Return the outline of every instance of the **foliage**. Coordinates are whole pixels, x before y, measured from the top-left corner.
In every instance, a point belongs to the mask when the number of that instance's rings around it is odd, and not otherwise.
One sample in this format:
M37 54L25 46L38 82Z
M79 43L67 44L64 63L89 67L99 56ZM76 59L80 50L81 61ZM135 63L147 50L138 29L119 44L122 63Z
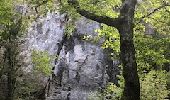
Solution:
M38 51L34 50L32 53L32 63L33 61L35 71L39 71L43 73L43 74L48 76L49 75L51 74L51 67L52 69L51 62L51 56L47 53L49 52Z
M37 13L41 14L45 14L50 11L54 11L55 10L54 7L55 9L54 5L54 3L55 5L54 0L26 0L27 4L29 4L29 6L33 7L36 12Z
M125 86L118 86L120 87L117 86L113 83L108 83L104 92L105 99L106 98L111 98L108 100L120 100L123 92L123 87ZM124 82L119 83L121 82L118 83L122 84ZM122 76L122 78L123 78L123 77Z
M1 20L0 21L0 25L9 23L11 22L10 18L11 20L11 16L15 13L13 13L13 9L12 0L0 0L0 16ZM4 5L5 5L5 6L4 7Z
M168 33L166 32L170 31L170 23L169 25L170 20L168 19L170 19L170 15L169 11L170 11L169 1L167 0L154 0L146 1L148 0L143 0L137 7L135 16L136 18L136 22L138 23L140 19L141 23L143 21L146 23L150 23L154 29L156 29L157 32L163 34L168 35Z
M52 69L51 62L52 56L49 55L48 52L44 51L40 51L34 50L32 52L31 58L32 57L33 70L29 72L29 71L24 72L26 71L21 70L17 71L20 73L19 77L17 77L17 81L16 88L17 86L15 93L15 99L18 100L40 100L45 97L44 92L45 94L45 89L47 82L48 77L51 73L51 67Z
M0 74L7 77L7 85L6 83L8 93L6 95L6 99L11 100L15 97L14 96L16 88L17 80L16 80L20 73L18 72L21 67L22 62L19 54L20 50L19 45L20 47L20 43L19 39L21 36L24 30L23 17L21 12L17 11L15 2L12 0L1 0L0 3L0 19L1 17L0 24L0 45L3 49L4 47L3 60L4 60L3 63L2 67L4 67L0 70L2 73Z
M124 81L124 79L122 75L122 68L123 68L121 64L120 66L119 66L121 70L120 71L120 75L117 75L118 81L118 85L115 84L110 82L108 83L107 84L105 89L103 93L105 94L102 94L106 97L105 98L109 97L111 98L107 100L121 100L121 98L123 94L124 84L125 86Z
M32 94L34 94L34 92L39 91L43 86L40 86L40 84L42 85L43 82L36 82L38 81L44 77L43 75L34 73L35 74L30 74L30 77L29 77L24 73L23 72L23 65L22 61L23 61L19 54L21 52L20 49L21 42L20 39L25 31L25 30L29 25L28 23L29 19L27 15L23 15L23 13L19 11L21 9L17 9L17 7L21 7L23 4L22 0L0 0L0 19L1 17L0 24L0 48L4 50L0 51L2 52L2 60L3 58L0 68L0 76L6 76L8 81L6 85L8 86L7 90L5 91L8 91L8 94L5 94L6 98L6 99L11 100L15 99L31 100ZM50 73L51 69L42 69L37 67L37 70L42 70L45 75L49 74L47 73ZM41 53L46 55L40 60L48 62L49 59L44 58L49 56L45 53ZM45 66L50 66L46 64ZM35 75L36 76L31 76L31 75ZM36 63L37 65L40 63ZM22 69L21 67L22 65Z
M43 81L47 78L44 77L44 75L32 72L23 73L23 71L21 71L22 75L21 73L22 77L18 77L17 80L15 96L15 100L38 100L36 99L41 97L38 97L42 95L42 99L43 97L42 93L46 91L43 91L45 87L46 83Z
M75 26L74 23L70 22L66 23L64 32L65 34L65 36L66 34L69 39L71 35L72 36L75 30Z
M120 52L120 37L118 31L114 28L110 27L106 25L102 24L102 28L101 29L97 29L96 32L98 32L98 34L100 38L104 38L105 40L102 46L103 49L111 48L115 54L119 54ZM115 58L118 56L114 57Z
M139 66L138 69L139 71L143 71L148 72L154 69L163 69L165 63L169 63L170 61L170 59L167 58L166 54L170 53L169 52L169 47L170 39L168 37L164 38L156 38L149 36L142 35L140 34L136 34L135 40L136 48L136 53L138 65Z
M147 73L143 79L142 81L141 79L141 99L144 100L162 100L166 98L169 93L169 90L167 88L167 73L164 71L155 71L154 70L150 71L148 74Z
M170 93L168 87L167 89L168 77L168 73L165 71L159 71L159 70L157 71L153 70L151 71L147 74L146 74L140 79L141 87L141 100L161 100L165 99L168 95ZM114 83L109 83L106 88L104 94L105 97L110 96L111 96L111 99L108 100L120 100L121 95L122 97L123 85L120 85L119 87L113 84ZM122 84L123 82L123 81L120 81L119 84ZM123 78L121 75L120 78L122 80Z
M119 13L117 11L113 10L113 6L114 7L118 8L120 6L121 2L121 0L79 0L80 4L80 5L82 8L90 11L97 14L98 15L106 15L112 17L117 17ZM60 12L63 13L67 13L68 15L71 19L71 21L69 21L67 26L66 28L66 32L67 34L73 32L74 28L73 27L75 21L80 18L80 15L76 12L74 8L70 6L67 2L69 0L64 0L60 1L61 6L60 7ZM102 26L106 27L108 26L104 25ZM110 29L112 28L110 27L109 27ZM101 10L102 8L102 12Z
M104 15L108 16L113 17L113 18L118 16L118 12L117 12L114 10L112 9L115 7L119 7L121 4L121 0L79 0L80 5L82 8L92 12L98 15Z
M67 13L69 17L70 17L72 21L70 22L73 22L79 18L80 18L80 17L76 12L74 8L70 6L67 2L67 0L59 0L60 2L60 7L59 11L60 9L60 13Z

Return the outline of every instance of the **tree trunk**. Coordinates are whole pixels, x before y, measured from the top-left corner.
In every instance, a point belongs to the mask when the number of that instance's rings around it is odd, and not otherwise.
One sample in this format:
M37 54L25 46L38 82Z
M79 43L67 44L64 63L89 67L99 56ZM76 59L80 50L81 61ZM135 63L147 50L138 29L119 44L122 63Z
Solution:
M124 18L123 21L118 29L120 34L120 47L121 57L121 61L123 68L123 76L125 80L125 85L123 93L122 100L140 100L140 87L139 78L137 72L137 65L135 55L135 49L133 39L133 30L134 26L133 24L134 18L135 6L137 2L137 0L123 0L123 6L121 10L120 11L120 17L122 17Z
M9 46L10 47L6 47L6 53L5 51L6 55L5 53L6 57L6 62L5 62L7 66L5 67L9 67L7 69L7 83L8 91L7 89L8 92L7 93L6 100L13 100L14 98L14 92L15 88L16 78L14 77L16 77L14 73L15 71L14 65L15 67L14 62L15 64L14 59L16 59L12 57L14 57L14 55L11 49L13 48Z
M120 29L119 28L120 38L120 49L121 61L123 68L123 76L125 80L125 86L124 88L122 100L140 100L140 87L139 78L137 72L137 65L135 55L135 50L133 40L133 23L131 22L125 21L122 25Z
M13 77L12 74L12 72L9 72L8 75L8 84L7 82L8 89L8 93L6 99L7 100L13 100L14 94L14 85L15 83L12 77Z

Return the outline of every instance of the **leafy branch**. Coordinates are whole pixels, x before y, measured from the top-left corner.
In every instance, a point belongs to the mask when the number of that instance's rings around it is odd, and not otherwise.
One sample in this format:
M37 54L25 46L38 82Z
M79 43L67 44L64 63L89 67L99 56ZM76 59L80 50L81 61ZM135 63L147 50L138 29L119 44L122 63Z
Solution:
M138 24L143 21L143 19L148 17L162 9L166 7L170 6L170 4L168 3L166 3L162 5L157 8L156 8L151 12L146 15L145 15L140 18L139 17L139 22L136 24Z

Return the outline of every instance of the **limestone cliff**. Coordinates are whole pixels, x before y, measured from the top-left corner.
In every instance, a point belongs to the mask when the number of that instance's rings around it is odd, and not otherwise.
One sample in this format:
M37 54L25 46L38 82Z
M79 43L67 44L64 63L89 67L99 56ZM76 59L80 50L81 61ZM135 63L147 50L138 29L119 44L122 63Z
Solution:
M100 28L100 24L83 18L80 19L75 23L76 27L75 31L71 37L67 38L64 33L64 24L63 24L65 15L54 14L48 13L46 18L40 18L32 24L31 28L29 29L29 33L27 37L27 49L30 50L36 49L37 50L48 51L52 55L59 55L52 63L54 67L52 75L50 79L46 88L46 99L49 100L88 100L89 95L98 91L104 87L108 81L116 82L116 74L118 74L118 69L116 64L109 58L108 54L110 53L109 50L105 50L101 49L102 39L100 39L97 44L89 41L83 40L82 37L86 35L93 37L97 36L95 29ZM28 54L29 50L26 54Z

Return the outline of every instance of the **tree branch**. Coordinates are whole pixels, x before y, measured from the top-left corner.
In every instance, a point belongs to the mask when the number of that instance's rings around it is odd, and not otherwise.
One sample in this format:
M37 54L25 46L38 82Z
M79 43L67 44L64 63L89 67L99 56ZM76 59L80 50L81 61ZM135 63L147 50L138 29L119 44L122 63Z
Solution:
M77 13L81 14L80 15L92 20L97 22L107 24L105 25L111 26L117 28L119 28L119 25L123 22L123 18L113 18L106 16L100 16L93 13L80 8L79 4L77 0L68 0L69 5L71 5L76 9Z
M139 22L137 23L140 23L143 19L148 17L155 13L161 9L166 8L164 7L170 6L170 4L165 4L161 6L160 6L157 8L156 8L151 12L146 15L145 15L140 18L139 17Z

